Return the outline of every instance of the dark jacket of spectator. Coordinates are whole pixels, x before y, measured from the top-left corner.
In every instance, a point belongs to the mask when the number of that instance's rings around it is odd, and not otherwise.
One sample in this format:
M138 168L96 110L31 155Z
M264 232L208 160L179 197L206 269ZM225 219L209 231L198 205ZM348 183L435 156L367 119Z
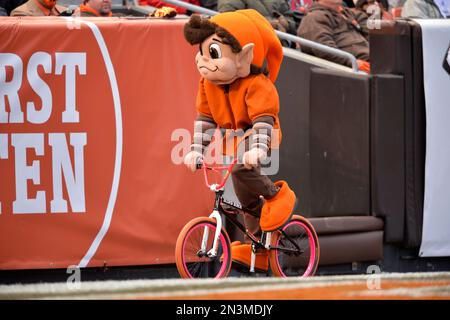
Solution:
M369 61L369 51L368 32L366 24L368 16L362 13L354 12L350 9L341 7L337 10L319 3L314 3L307 15L303 19L297 32L298 36L312 41L348 52L354 55L357 59ZM312 54L318 57L351 67L351 62L347 59L323 52L323 51L311 49L305 46L300 48L303 52Z
M218 0L217 7L219 12L226 12L244 9L254 9L267 18L275 29L284 32L295 34L296 30L296 27L292 12L289 3L285 0L257 0L259 1L251 0Z
M45 6L43 1L39 0L30 0L22 5L16 8L11 12L11 16L58 16L67 9L66 7L56 4L50 8Z
M4 14L0 14L0 16L3 15L7 15L9 16L14 9L19 6L26 2L28 0L0 0L0 12L2 8L3 10L4 8Z

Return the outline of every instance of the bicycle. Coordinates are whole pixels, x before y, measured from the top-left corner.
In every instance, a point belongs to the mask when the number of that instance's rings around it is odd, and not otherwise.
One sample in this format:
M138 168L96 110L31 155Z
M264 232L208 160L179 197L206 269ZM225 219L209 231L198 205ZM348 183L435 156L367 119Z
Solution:
M281 277L289 277L294 276L305 277L315 275L319 261L320 249L317 234L308 220L298 215L293 215L285 225L273 232L263 232L259 241L237 218L247 213L257 217L256 213L245 210L237 204L227 202L223 197L225 185L237 160L236 158L229 166L208 166L202 163L197 165L198 169L203 169L206 186L215 193L214 208L209 217L197 217L188 222L181 231L177 239L175 253L176 266L182 278L223 278L229 274L232 261L230 240L227 232L223 227L222 214L230 222L251 239L252 250L250 272L255 273L255 253L259 250L268 250L270 268L274 276ZM210 185L207 170L218 172L226 171L220 183Z

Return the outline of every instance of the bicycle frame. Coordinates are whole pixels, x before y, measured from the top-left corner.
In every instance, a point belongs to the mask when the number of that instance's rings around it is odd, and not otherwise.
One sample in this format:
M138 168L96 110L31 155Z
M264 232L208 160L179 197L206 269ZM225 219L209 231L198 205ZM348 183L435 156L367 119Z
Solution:
M218 253L217 250L220 233L223 225L222 214L224 215L227 221L229 221L242 232L252 240L252 251L250 272L254 272L255 263L256 257L255 253L257 249L263 248L267 250L275 249L293 253L296 254L300 254L304 252L284 231L280 230L280 231L295 247L295 249L291 249L283 247L275 247L271 246L271 240L272 232L262 232L261 239L260 241L252 233L248 231L242 223L238 220L237 216L247 213L255 217L259 216L255 213L226 202L223 197L225 184L229 177L234 166L237 162L237 158L228 166L221 166L213 167L200 164L203 169L204 175L204 180L206 185L210 190L215 192L214 208L209 217L216 220L216 228L214 236L214 240L212 248L207 253L206 250L207 242L209 234L209 230L205 226L200 252L207 255L210 257L216 257ZM219 184L210 184L208 177L207 170L218 171L226 170L225 176ZM223 207L223 203L233 208L233 212L227 210Z
M203 164L202 165L205 183L210 190L215 192L214 208L209 217L215 219L217 226L215 232L213 245L211 250L206 253L206 248L209 231L207 227L205 227L203 237L202 239L201 252L206 254L210 257L215 257L217 254L217 246L223 223L221 214L223 214L227 220L232 223L252 240L252 244L253 248L252 252L250 272L254 272L255 258L256 260L255 251L259 248L264 248L270 250L271 233L263 233L260 241L251 233L247 230L243 224L237 219L237 215L242 213L230 212L223 208L222 204L225 203L239 212L244 210L234 205L226 203L223 198L225 184L229 177L234 166L237 162L237 158L228 166L224 166L210 167ZM223 178L221 183L217 184L210 184L208 179L207 170L219 171L226 170L225 176ZM258 216L256 214L246 210L245 212L255 216Z

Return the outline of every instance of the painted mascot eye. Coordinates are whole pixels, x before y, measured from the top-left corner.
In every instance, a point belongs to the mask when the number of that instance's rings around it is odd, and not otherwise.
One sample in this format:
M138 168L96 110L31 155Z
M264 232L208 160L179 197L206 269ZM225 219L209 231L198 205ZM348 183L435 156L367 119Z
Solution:
M209 53L212 59L218 59L222 57L222 53L219 45L215 43L214 43L209 46Z

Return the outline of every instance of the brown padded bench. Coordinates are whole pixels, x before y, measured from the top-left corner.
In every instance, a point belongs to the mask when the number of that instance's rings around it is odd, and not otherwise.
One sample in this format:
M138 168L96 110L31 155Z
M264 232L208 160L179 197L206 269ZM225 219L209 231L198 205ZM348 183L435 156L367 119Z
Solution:
M339 216L335 217L307 218L314 227L319 238L320 250L320 260L319 265L332 265L353 262L374 261L383 259L383 229L384 225L383 220L372 216Z
M372 189L371 124L371 95L372 91L371 80L368 76L350 73L339 70L320 68L312 64L285 56L277 83L280 100L280 120L283 132L283 140L279 160L279 172L272 180L287 180L299 199L299 205L295 212L309 219L318 232L321 249L320 265L350 264L354 262L369 262L383 260L384 221L395 228L396 224L383 215L376 217L372 209ZM391 83L387 84L379 80L377 88L390 87ZM377 180L377 187L384 185L385 181Z

